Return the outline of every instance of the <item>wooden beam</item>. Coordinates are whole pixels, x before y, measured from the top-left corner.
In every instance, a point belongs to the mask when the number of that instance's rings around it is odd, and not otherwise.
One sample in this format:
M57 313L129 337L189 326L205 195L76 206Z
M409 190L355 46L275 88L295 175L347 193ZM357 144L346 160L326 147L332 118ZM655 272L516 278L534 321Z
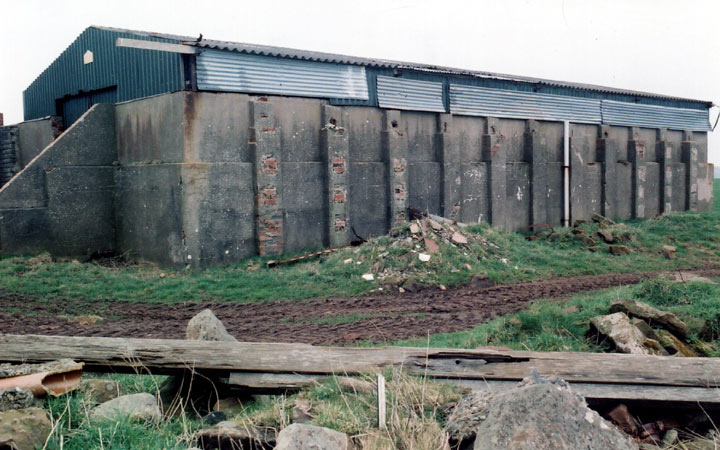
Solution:
M495 348L480 348L471 350L398 347L357 348L341 347L319 347L303 344L189 341L183 340L45 336L31 335L0 335L0 362L25 363L43 362L66 358L85 363L86 371L133 371L146 369L154 373L164 373L185 369L223 373L227 376L232 372L244 372L305 375L354 374L369 372L386 367L402 367L411 373L441 378L481 380L520 381L534 368L542 375L554 375L572 383L610 383L632 385L680 386L711 388L720 387L720 358L688 358L611 354L513 351Z
M160 51L185 54L197 54L198 52L197 48L189 45L160 42L154 41L123 38L116 38L116 46L136 49Z

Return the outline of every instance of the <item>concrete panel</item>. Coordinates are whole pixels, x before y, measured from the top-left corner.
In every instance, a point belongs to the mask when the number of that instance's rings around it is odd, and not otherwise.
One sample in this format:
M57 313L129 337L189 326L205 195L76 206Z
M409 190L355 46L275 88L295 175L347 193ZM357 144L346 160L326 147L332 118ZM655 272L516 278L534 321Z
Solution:
M671 162L672 178L672 204L671 202L672 211L683 211L687 209L687 196L686 173L686 165L681 162Z
M617 184L616 182L617 192L616 219L628 219L632 217L632 208L633 204L632 197L632 169L633 171L632 164L628 163L617 163L616 168Z
M184 124L182 128L184 132L184 162L251 162L248 148L249 138L249 96L241 94L219 93L186 93L185 97L184 110ZM173 141L165 144L159 141L157 145L167 145L170 149L177 144ZM150 136L156 136L154 132Z
M706 132L693 132L693 139L696 143L698 151L698 163L706 163L708 160L708 138Z
M645 201L645 215L644 217L649 219L657 216L661 214L661 191L662 187L661 180L661 164L654 162L647 162L646 165Z
M697 211L711 211L714 207L714 165L710 163L703 163L699 163L697 180L698 186L698 194Z
M294 98L279 98L271 97L269 101L273 104L277 125L281 131L282 160L292 162L318 162L323 160L320 144L320 129L325 125L321 123L322 111L322 105L326 103L322 100Z
M645 142L645 161L650 162L658 162L659 160L656 150L657 133L657 129L643 128L638 128L638 139Z
M256 254L254 204L254 194L252 186L252 163L225 163L223 164L212 164L209 169L208 188L205 197L200 206L199 222L200 236L199 243L200 265L221 264L236 262Z
M47 251L54 242L54 236L47 208L32 208L30 209L0 209L0 251L5 255L33 254Z
M326 243L327 217L327 205L325 193L325 173L326 167L324 163L312 163L284 162L282 166L283 179L282 184L282 192L285 212L284 235L285 242L283 251L292 252L322 247Z
M462 166L462 195L460 217L460 222L471 223L488 222L489 216L489 207L488 188L487 163L464 163Z
M381 133L383 130L383 122L384 118L382 110L370 107L345 107L345 127L348 132L349 140L349 152L351 162L376 162L383 161L387 158L383 153L382 148Z
M536 131L545 138L547 151L546 158L547 162L563 162L564 146L564 124L560 122L550 122L538 121Z
M408 138L408 160L411 162L435 162L439 160L433 141L437 126L437 115L433 113L407 112L403 112L401 116L401 128L406 130Z
M45 207L47 203L45 184L45 169L39 165L28 167L20 173L15 176L11 181L0 188L0 209L21 208L34 208Z
M441 208L441 194L440 185L442 169L440 163L430 162L416 162L409 165L409 201L408 206L431 214L442 215Z
M386 177L387 171L384 163L358 163L351 163L350 173L349 196L350 224L361 237L382 235L388 231L388 217L389 203L387 181Z
M482 160L482 136L485 134L486 120L482 118L459 116L453 116L453 131L457 137L460 151L460 161L467 162L477 162Z
M672 147L671 158L671 162L682 162L681 145L683 139L683 132L675 130L667 130L666 135L666 140L668 144Z
M191 94L184 92L179 92L171 94L162 95L124 103L116 104L116 120L117 152L120 163L124 165L139 162L163 162L178 163L184 161L184 130L185 96Z
M130 257L152 261L168 265L181 265L185 263L183 244L183 234L181 200L183 189L180 164L160 164L122 167L117 170L116 177L117 239L119 251L128 252Z
M61 118L51 117L42 119L34 120L17 124L19 152L17 163L21 169L24 167L60 134L62 123Z
M579 153L581 163L586 164L593 163L598 161L597 146L598 128L596 125L576 124L571 123L570 132L573 140L581 141L583 139L584 145L577 148L582 150L580 154Z
M498 122L499 133L503 136L505 141L504 148L507 152L507 162L519 162L526 161L525 154L525 131L526 125L524 120L504 119L499 119Z
M563 175L562 162L549 162L546 167L547 175L547 213L546 215L547 223L552 226L561 226L564 212Z
M64 167L54 169L47 173L48 211L54 240L48 249L52 254L66 256L102 254L112 253L115 249L114 210L114 167Z
M594 213L601 214L602 212L602 164L592 163L587 166L585 176L585 181L586 185L584 187L585 194L583 196L585 204L585 209L588 220Z
M507 162L507 196L506 219L508 228L513 231L526 230L530 224L530 206L531 201L530 194L530 164L519 162Z
M610 126L608 136L609 139L614 139L617 143L617 157L618 161L628 161L628 140L631 139L630 128L617 126Z

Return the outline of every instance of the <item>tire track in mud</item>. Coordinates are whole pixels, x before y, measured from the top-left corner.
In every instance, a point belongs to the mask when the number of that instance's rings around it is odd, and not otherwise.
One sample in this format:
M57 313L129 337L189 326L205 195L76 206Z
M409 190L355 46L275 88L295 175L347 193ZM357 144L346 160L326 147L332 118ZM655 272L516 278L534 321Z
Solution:
M84 299L44 302L33 298L0 291L0 323L0 333L184 339L186 322L204 308L211 308L236 338L243 341L301 342L316 344L350 344L360 341L386 342L472 328L500 316L526 309L531 301L546 298L560 298L580 292L633 284L658 275L653 272L636 274L611 274L558 278L547 280L485 287L468 285L446 290L433 289L412 293L389 293L349 298L312 299L301 301L279 301L249 304L208 302L167 305L120 302L95 302ZM100 323L81 325L62 315L95 314L106 318ZM720 268L691 272L703 276L720 276ZM14 309L22 312L5 312Z

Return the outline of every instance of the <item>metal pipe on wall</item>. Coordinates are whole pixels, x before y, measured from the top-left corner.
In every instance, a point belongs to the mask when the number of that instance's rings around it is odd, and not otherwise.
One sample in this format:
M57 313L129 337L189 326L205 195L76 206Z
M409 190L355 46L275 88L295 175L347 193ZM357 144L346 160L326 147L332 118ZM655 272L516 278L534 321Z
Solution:
M564 227L569 227L570 217L570 121L564 121L563 146L564 144L563 169L564 199L563 224Z

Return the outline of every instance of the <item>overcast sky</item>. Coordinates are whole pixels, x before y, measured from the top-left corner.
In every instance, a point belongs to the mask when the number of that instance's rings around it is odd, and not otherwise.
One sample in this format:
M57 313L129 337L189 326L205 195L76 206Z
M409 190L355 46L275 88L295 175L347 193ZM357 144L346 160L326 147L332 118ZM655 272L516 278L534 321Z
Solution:
M720 104L720 0L504 0L490 1L422 0L292 1L269 0L204 2L195 0L52 1L3 1L0 19L0 112L5 112L5 124L22 121L22 91L90 24L195 36L202 32L205 38L263 44L440 65L602 85L712 101ZM710 162L720 163L720 125L710 140ZM718 114L718 107L711 109L712 124Z

